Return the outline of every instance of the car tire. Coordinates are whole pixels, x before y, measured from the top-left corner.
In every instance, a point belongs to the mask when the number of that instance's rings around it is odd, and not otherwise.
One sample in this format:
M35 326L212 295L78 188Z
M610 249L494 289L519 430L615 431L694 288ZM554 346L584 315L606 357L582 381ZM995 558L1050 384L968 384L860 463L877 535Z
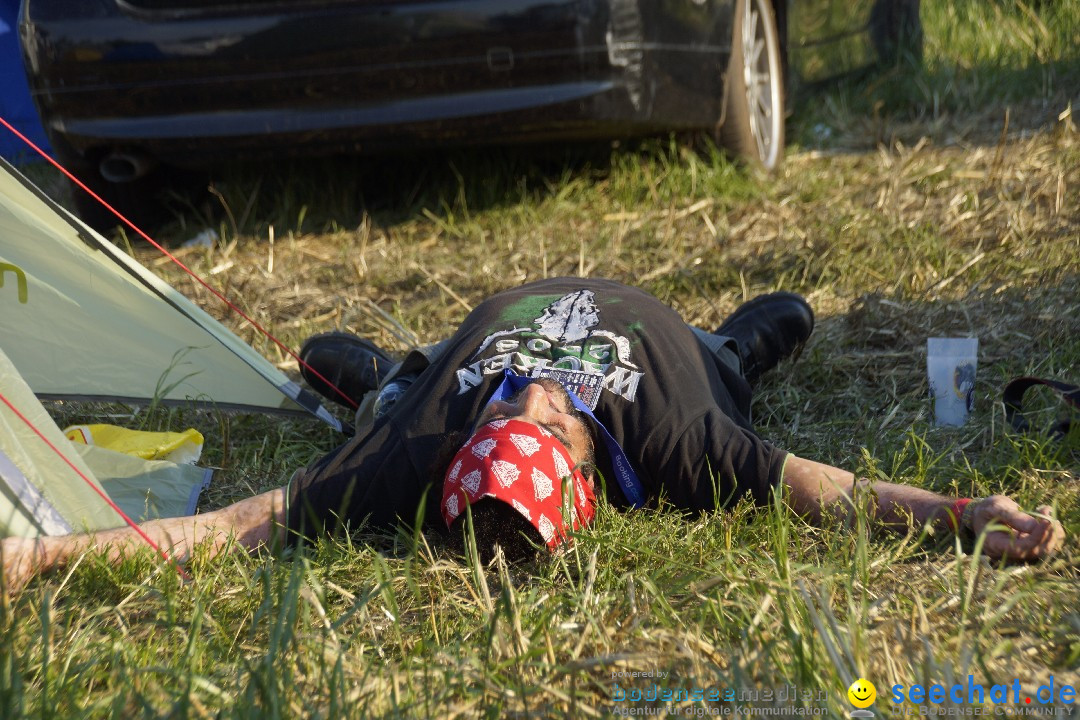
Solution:
M769 0L737 0L733 20L732 50L725 78L725 97L724 116L719 131L720 143L738 158L769 170L777 168L782 162L784 147L784 85L781 46L774 14Z
M923 33L920 16L920 0L877 0L872 8L869 26L871 39L881 64L890 67L907 64L919 67L923 57Z

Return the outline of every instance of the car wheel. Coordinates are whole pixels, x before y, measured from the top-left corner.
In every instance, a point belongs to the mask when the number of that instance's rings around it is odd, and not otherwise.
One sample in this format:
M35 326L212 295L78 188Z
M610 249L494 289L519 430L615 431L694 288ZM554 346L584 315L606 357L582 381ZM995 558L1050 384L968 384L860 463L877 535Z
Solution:
M784 90L781 51L775 18L769 0L738 0L735 9L732 48L725 79L725 112L719 135L722 144L738 157L771 170L780 165L784 147Z
M881 63L887 66L909 63L914 66L921 64L923 53L923 34L920 17L920 0L877 0L872 9L870 21L870 32L872 41Z

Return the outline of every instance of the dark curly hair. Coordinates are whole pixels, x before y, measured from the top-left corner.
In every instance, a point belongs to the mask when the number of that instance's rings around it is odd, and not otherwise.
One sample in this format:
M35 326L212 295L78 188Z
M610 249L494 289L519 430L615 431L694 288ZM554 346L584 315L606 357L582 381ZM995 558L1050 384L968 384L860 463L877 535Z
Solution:
M470 506L474 536L480 561L486 564L494 558L497 548L501 548L507 562L521 562L534 558L538 548L543 548L545 544L539 532L510 504L489 498L485 498ZM468 531L467 513L463 512L453 522L450 527L452 547L463 555L467 554L466 540Z

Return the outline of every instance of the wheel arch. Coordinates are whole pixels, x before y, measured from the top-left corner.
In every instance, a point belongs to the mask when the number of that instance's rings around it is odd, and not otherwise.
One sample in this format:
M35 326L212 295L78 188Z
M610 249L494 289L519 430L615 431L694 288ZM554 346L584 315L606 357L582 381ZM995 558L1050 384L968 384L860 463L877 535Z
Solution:
M788 20L790 3L795 0L769 0L774 14L779 42L779 46L786 113L790 115L789 103L786 103L790 96L791 82L791 74L789 68L789 49Z

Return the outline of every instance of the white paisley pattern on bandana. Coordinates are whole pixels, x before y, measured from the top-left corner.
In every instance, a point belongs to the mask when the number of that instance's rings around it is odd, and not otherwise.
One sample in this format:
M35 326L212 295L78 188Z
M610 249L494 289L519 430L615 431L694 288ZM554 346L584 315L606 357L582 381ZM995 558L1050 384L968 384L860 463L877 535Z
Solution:
M509 461L497 460L491 463L491 469L503 487L509 487L518 478L520 471L518 467Z
M510 434L511 441L523 456L530 457L540 449L540 443L534 438L529 436L517 434Z
M553 484L550 478L537 468L534 468L531 479L533 484L535 497L539 501L543 501L553 493Z
M462 486L471 493L475 494L479 488L482 475L478 470L474 470L466 475L462 480Z
M570 468L561 454L557 450L553 450L552 454L557 473L559 478L565 478L571 474Z
M555 535L555 528L551 521L548 518L541 514L538 520L538 529L545 541L549 543L551 542Z
M496 445L496 441L492 439L488 439L475 443L470 451L478 458L485 458L489 455Z
M517 500L515 499L511 501L513 507L521 514L527 519L531 521L531 514L529 509Z

